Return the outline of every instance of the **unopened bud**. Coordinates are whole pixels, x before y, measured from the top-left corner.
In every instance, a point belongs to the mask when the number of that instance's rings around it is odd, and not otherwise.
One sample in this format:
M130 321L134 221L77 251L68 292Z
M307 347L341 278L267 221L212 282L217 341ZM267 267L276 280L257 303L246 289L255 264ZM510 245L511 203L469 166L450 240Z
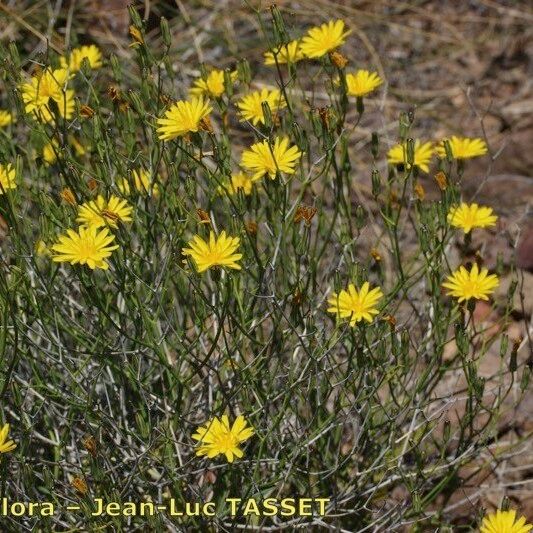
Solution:
M164 42L165 46L170 47L171 45L171 36L168 21L165 17L161 17L160 21L160 25L163 42Z

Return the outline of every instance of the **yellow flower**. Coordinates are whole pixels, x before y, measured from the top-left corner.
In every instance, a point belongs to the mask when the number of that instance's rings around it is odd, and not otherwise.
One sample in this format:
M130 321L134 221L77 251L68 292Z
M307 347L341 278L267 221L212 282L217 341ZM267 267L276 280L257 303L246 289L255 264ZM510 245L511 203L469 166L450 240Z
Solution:
M9 163L5 165L0 164L0 195L5 193L6 190L13 189L17 187L16 178L16 173L15 169L11 163Z
M191 95L196 96L206 95L207 97L218 98L225 92L225 80L224 71L216 69L210 72L205 79L201 78L194 81L193 86L189 91ZM230 75L232 81L235 81L238 72L232 72Z
M313 27L308 30L307 35L302 38L300 46L302 52L306 57L313 58L319 58L341 46L345 42L345 38L351 33L351 30L344 31L345 25L344 21L339 19L335 21L330 21L318 27Z
M264 53L264 64L268 66L276 65L276 60L278 64L296 63L305 57L300 47L300 40L293 40L287 44L283 44L272 50Z
M56 101L61 100L68 78L68 71L65 69L58 69L52 70L47 67L44 71L31 77L30 81L21 85L21 89L23 100L26 105L24 110L28 113L47 104L50 98Z
M45 162L49 165L54 164L57 159L58 144L56 140L52 140L52 141L48 143L43 147L43 151L42 155Z
M110 235L108 227L100 230L95 226L80 226L77 232L70 229L67 230L67 235L61 235L57 243L52 246L52 250L57 253L52 258L54 262L68 262L74 265L78 263L82 265L86 264L93 270L97 268L107 270L109 266L105 259L111 255L113 250L117 249L119 245L111 245L115 238L111 233Z
M68 136L68 140L73 147L75 151L78 156L82 156L86 154L86 149L75 137L71 135L72 136Z
M194 97L189 101L179 101L172 105L170 109L166 111L165 116L156 120L160 127L157 130L160 140L170 140L188 133L199 131L202 119L208 116L212 109L207 101L201 97Z
M60 116L66 119L71 119L74 113L75 106L74 97L74 90L67 89L56 103L58 111ZM53 123L54 119L54 115L52 109L49 105L45 105L37 112L41 121L48 123Z
M265 124L265 119L262 106L263 101L267 103L273 115L286 106L286 103L281 92L277 89L270 90L265 88L259 91L252 92L244 96L237 102L237 106L240 110L241 122L245 120L251 121L254 126L260 123Z
M10 425L6 423L0 431L0 453L6 453L11 451L15 449L16 445L13 440L7 440L9 432Z
M73 49L67 58L63 57L60 58L60 63L62 68L68 68L71 73L75 73L81 69L82 63L85 57L88 61L91 69L97 69L102 67L102 54L98 47L94 45L86 45Z
M227 192L231 195L237 194L239 189L242 190L245 195L249 195L251 194L254 181L250 176L242 172L232 173L230 180L219 188L220 193Z
M248 149L244 151L241 157L241 166L256 173L252 177L253 182L267 174L271 179L275 179L277 172L282 172L288 174L295 174L296 161L300 158L302 154L296 145L289 147L289 139L286 137L276 137L273 146L266 140L254 144Z
M156 182L152 184L153 179L150 172L143 168L141 168L132 170L133 187L140 193L147 194L151 192L154 197L157 197L159 193L159 188ZM128 179L124 178L118 182L118 190L124 195L129 195L131 191L130 183Z
M458 206L452 207L448 214L448 220L452 226L462 228L465 233L469 233L472 229L477 227L482 228L492 226L494 226L498 217L494 215L491 207L480 206L476 203L470 204L462 203Z
M21 94L25 107L25 112L29 114L47 104L49 100L48 87L44 81L44 76L32 76L29 82L26 82L20 85Z
M35 243L35 251L37 255L42 256L47 256L51 255L51 253L45 242L42 240L40 240Z
M493 274L489 275L486 268L479 270L478 265L474 264L469 273L464 266L463 266L447 277L447 281L443 283L443 287L449 289L448 295L458 298L458 302L466 301L472 299L477 299L488 300L488 295L493 292L495 288L499 285L499 280L497 276Z
M22 84L21 88L23 99L26 104L26 112L30 112L34 109L47 104L49 99L51 98L57 101L60 99L68 79L68 71L65 69L57 69L53 70L46 68L45 70L31 77L29 82Z
M59 69L51 70L47 68L39 75L33 76L29 82L21 85L22 98L25 104L25 109L26 113L35 115L37 119L48 123L53 122L54 117L53 110L51 106L51 100L56 102L59 115L69 120L72 116L74 111L74 91L66 88L66 84L68 80L68 71L65 69Z
M99 195L96 200L90 201L83 204L79 207L78 216L76 221L86 225L92 225L99 227L108 225L114 228L118 226L117 222L131 222L131 218L132 208L125 200L113 195L106 201L103 196Z
M526 518L523 516L516 520L516 510L503 511L499 510L484 517L480 527L480 533L530 533L533 528L533 524L526 523Z
M375 90L378 86L382 84L382 80L376 72L371 72L367 70L359 70L354 73L348 73L346 76L346 80L348 92L348 95L358 97L365 96Z
M227 415L223 415L220 419L215 417L203 426L199 426L192 438L198 441L199 446L196 452L196 456L206 456L211 459L221 454L224 454L228 462L232 463L235 457L239 458L243 457L243 452L239 447L239 445L249 439L254 433L253 427L247 427L248 424L243 415L238 416L231 427Z
M353 284L348 284L348 290L341 290L339 294L334 293L328 300L330 307L326 311L337 314L338 318L350 318L350 326L355 326L358 321L365 320L370 323L373 321L373 316L378 314L379 312L376 306L378 302L383 296L380 287L376 287L371 290L368 282L364 282L360 290L357 290Z
M211 231L208 242L197 235L189 243L190 248L183 248L182 253L185 255L191 256L196 264L197 271L200 273L212 267L220 266L240 270L241 266L237 263L243 256L239 253L235 253L239 246L240 240L238 237L227 237L225 231L222 231L218 239L213 231Z
M481 156L487 153L487 146L484 140L477 138L464 138L453 136L448 140L453 158L458 159L466 159ZM446 152L444 144L444 141L441 141L436 148L437 155L442 158L446 157Z
M3 110L0 110L0 127L4 127L12 123L13 117L11 113L7 111Z
M429 163L433 154L433 146L431 142L427 142L422 144L420 140L415 140L414 147L414 166L418 167L425 172L429 172ZM407 160L407 143L398 144L391 148L388 153L388 162L391 164L402 164L406 166L408 165Z

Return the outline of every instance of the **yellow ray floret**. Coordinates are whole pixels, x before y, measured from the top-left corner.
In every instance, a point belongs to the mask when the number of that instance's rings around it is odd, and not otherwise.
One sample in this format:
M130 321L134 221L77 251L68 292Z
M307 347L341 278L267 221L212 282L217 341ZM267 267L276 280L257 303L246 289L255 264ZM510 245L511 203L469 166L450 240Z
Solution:
M132 170L131 179L134 189L141 194L147 194L151 193L156 198L159 194L159 187L157 183L152 183L153 181L152 174L144 168L141 168ZM130 180L123 178L118 181L117 186L120 192L124 195L129 195L131 192Z
M54 102L61 117L68 119L72 118L74 110L74 91L67 88L68 72L66 69L58 69L52 70L48 68L41 73L32 77L30 81L20 86L21 91L26 113L31 114L39 120L43 122L49 123L53 122L54 116L52 102Z
M132 207L125 200L113 195L106 201L102 195L98 195L97 199L83 204L79 207L78 216L76 221L82 224L100 227L108 225L116 229L118 222L131 222Z
M250 148L244 151L241 157L241 166L246 169L253 172L252 180L258 180L266 174L273 180L276 176L277 172L281 172L287 174L294 174L296 165L302 154L296 145L289 147L289 139L286 137L275 137L273 146L266 140L253 144Z
M433 146L431 142L421 143L421 141L417 139L414 144L414 166L425 172L429 172L429 163L433 154L434 150ZM389 151L387 156L389 163L394 165L401 164L408 166L407 155L407 141L406 143L398 144L392 147Z
M530 533L533 529L533 525L526 522L526 516L521 516L518 520L516 517L516 510L503 511L499 510L494 513L489 514L485 516L480 526L479 533Z
M10 425L5 423L0 431L0 453L6 453L11 451L16 448L16 443L12 440L8 440L9 434Z
M72 50L69 56L60 58L60 63L62 68L68 68L71 73L74 73L80 70L82 65L83 59L87 59L88 62L91 69L97 69L102 67L102 55L100 49L95 45L85 45L80 47L79 47Z
M107 270L109 266L106 260L119 245L111 245L115 238L114 235L110 234L108 228L104 228L100 230L94 226L81 226L77 232L71 229L67 230L67 234L60 236L57 243L52 246L53 254L53 261L58 262L67 262L73 264L86 264L92 269L102 269Z
M50 165L56 162L59 148L58 142L54 138L52 141L46 144L43 148L42 156L46 164Z
M346 38L351 32L351 30L345 30L345 25L344 21L339 19L335 21L330 21L319 26L310 28L305 36L301 40L300 48L303 54L309 58L319 58L332 51L344 44Z
M452 226L463 229L464 233L468 233L474 228L483 228L495 225L498 217L493 213L492 207L479 206L477 203L468 204L462 202L459 206L455 206L451 208L448 214L448 220Z
M286 44L280 45L272 50L264 53L264 64L268 66L276 65L276 60L278 64L296 63L305 57L301 49L299 40L294 40Z
M225 75L223 70L214 69L204 78L199 78L193 82L193 86L189 91L190 94L194 96L202 96L202 95L213 98L219 98L225 92ZM232 82L236 80L237 73L233 71L230 75Z
M367 70L359 70L354 73L350 73L346 74L347 93L351 96L360 97L366 96L382 84L382 80L376 72L371 72Z
M241 117L241 121L248 120L254 125L265 123L265 119L262 105L263 101L267 103L272 113L275 114L281 109L286 107L286 103L280 90L276 89L272 90L265 88L261 90L252 92L244 96L236 103Z
M215 417L203 426L199 426L196 431L191 437L198 442L198 448L196 452L197 456L206 456L210 459L222 454L225 455L226 459L229 463L233 462L235 457L239 458L243 457L243 452L240 448L239 445L252 437L254 433L254 429L250 427L242 414L236 418L232 426L231 426L227 415L223 415L220 419Z
M240 189L246 195L250 195L252 191L254 181L258 181L251 178L252 177L242 172L236 172L238 173L233 173L227 183L219 187L219 192L226 192L232 195L236 195Z
M488 300L488 295L492 293L499 284L499 278L494 274L488 274L488 270L484 268L480 271L478 265L474 264L469 272L463 265L457 270L447 277L447 281L441 285L448 290L448 295L457 298L459 302L475 299Z
M7 163L6 165L0 164L0 195L4 194L7 190L11 189L15 189L17 187L16 178L16 173L15 169L11 163Z
M160 140L170 140L188 133L197 132L201 129L201 121L209 115L212 109L207 100L201 97L192 97L190 101L179 101L172 105L166 112L163 118L159 118L157 122L159 126L157 130Z
M0 127L4 127L12 123L13 119L13 117L11 113L5 110L0 110Z
M370 323L374 320L373 319L379 312L377 305L383 294L380 287L370 288L370 284L366 281L359 290L352 284L348 284L348 290L341 290L338 294L334 293L328 300L330 306L326 311L337 314L338 318L350 318L350 326L355 326L358 321L365 320Z
M448 140L452 155L454 159L467 159L477 157L486 154L488 150L485 141L479 138L466 138L453 136ZM446 157L446 151L443 140L436 146L436 152L440 158Z
M211 231L207 242L197 235L189 243L189 247L183 248L182 253L189 256L193 259L199 273L213 267L225 267L240 270L241 266L237 262L242 258L242 254L236 253L241 240L237 237L228 237L224 231L217 237L213 231Z

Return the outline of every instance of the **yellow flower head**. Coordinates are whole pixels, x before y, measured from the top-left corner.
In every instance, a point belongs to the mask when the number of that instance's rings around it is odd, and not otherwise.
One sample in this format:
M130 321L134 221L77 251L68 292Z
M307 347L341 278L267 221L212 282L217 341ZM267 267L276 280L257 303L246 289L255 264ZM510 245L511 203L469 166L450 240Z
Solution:
M499 278L494 274L488 274L488 270L484 268L480 271L477 264L474 264L469 273L464 266L463 266L447 277L447 281L443 283L443 287L449 289L448 295L458 298L458 302L467 301L473 298L474 299L488 300L488 295L492 293L499 284Z
M142 168L132 170L132 179L135 190L142 194L147 194L151 192L154 197L157 197L159 193L159 188L157 183L152 184L152 176L150 172L143 168ZM130 180L124 178L118 182L118 190L124 195L129 195L131 191Z
M60 115L64 118L71 119L74 111L74 91L66 88L68 77L68 71L64 69L51 70L47 68L40 74L32 77L30 81L21 85L22 98L25 104L25 110L27 114L32 114L39 120L43 122L50 123L54 121L54 115L51 101L54 101Z
M20 85L21 96L25 105L25 109L26 113L31 113L34 111L39 109L48 103L50 97L48 87L43 80L44 76L32 76L29 82L26 82Z
M0 195L4 194L7 190L17 188L16 177L16 173L15 169L11 163L4 165L0 164Z
M241 157L241 166L246 169L255 172L252 177L253 182L267 174L271 179L275 179L277 172L282 172L288 174L295 174L296 161L303 155L296 145L289 147L289 139L286 137L276 137L273 146L266 140L253 144L250 148L244 151Z
M337 314L338 318L350 318L350 326L355 326L358 321L365 320L370 323L373 321L373 317L379 313L376 307L377 303L384 296L381 290L378 286L371 290L368 282L365 282L359 291L353 284L348 284L348 291L342 289L338 294L334 293L328 300L330 307L326 311Z
M53 70L46 68L45 70L31 77L30 81L21 85L21 90L23 99L26 105L25 109L28 114L35 109L47 104L50 98L57 102L61 100L68 78L68 71L65 69L57 69Z
M81 68L84 57L88 60L91 69L97 69L102 67L102 55L100 49L94 45L86 45L73 49L67 58L63 57L60 58L60 63L62 68L68 68L71 73L78 72Z
M38 240L35 244L35 253L40 256L49 256L52 254L51 253L48 247L45 242L46 241L40 240Z
M12 440L8 440L10 425L6 423L0 431L0 453L6 453L11 451L16 448L16 443Z
M49 165L54 164L57 159L58 144L56 140L52 140L52 141L48 143L43 147L43 151L42 156L45 162Z
M480 533L529 533L533 530L533 525L526 522L526 518L523 516L516 520L516 510L503 511L499 510L494 513L489 514L485 516L480 526Z
M200 273L210 268L220 266L240 270L241 266L237 263L243 256L239 253L235 253L239 246L241 240L237 237L227 237L225 231L222 231L219 237L216 237L215 233L211 230L208 242L197 235L189 243L189 248L183 248L182 253L189 256L194 260L198 272Z
M425 172L429 172L429 163L433 154L433 146L431 142L427 142L423 144L417 139L414 144L414 166L418 167ZM402 164L406 166L408 165L407 158L407 143L397 144L390 149L388 153L388 163L395 165Z
M296 63L305 57L301 49L299 40L294 40L286 44L284 44L270 51L264 52L264 64L268 66L276 65L276 60L278 64Z
M166 112L163 118L156 119L159 126L157 130L160 140L170 140L188 133L200 131L201 125L201 121L209 115L212 109L207 100L201 97L194 97L189 101L179 101L172 105Z
M11 113L5 110L0 110L0 127L4 127L12 123L13 118Z
M53 139L43 147L42 156L46 164L50 165L56 162L60 148L57 139ZM84 155L86 152L85 147L73 136L68 136L68 141L73 147L77 155L80 156Z
M240 111L241 121L247 120L252 122L253 126L260 123L265 124L265 119L262 106L263 101L267 103L270 109L273 114L277 113L282 108L286 107L286 103L281 92L277 89L271 90L265 88L259 91L252 92L244 96L236 103Z
M382 80L376 72L371 72L367 70L359 70L354 73L350 73L346 74L346 80L348 95L358 97L366 96L373 91L380 85L382 84Z
M192 96L200 96L204 95L213 98L219 98L225 92L225 80L224 71L216 69L210 72L205 79L201 78L194 81L193 86L189 91ZM236 79L237 73L233 71L230 76L233 82Z
M221 192L227 191L229 194L233 195L237 194L239 190L242 190L245 195L250 195L252 191L254 180L248 175L242 172L238 172L232 174L230 179L228 183L221 187Z
M464 138L453 136L448 140L452 155L454 159L467 159L481 156L487 153L487 146L484 140L477 138ZM444 144L444 141L441 141L436 148L437 155L442 158L446 157L446 152Z
M469 233L472 229L477 227L482 228L492 226L494 226L498 217L494 215L491 207L480 206L476 203L469 204L465 203L462 203L458 206L452 207L448 215L448 220L452 226L462 228L465 233Z
M76 221L82 224L89 225L93 225L99 227L108 225L116 229L119 221L123 223L127 222L131 222L132 207L128 205L127 201L118 197L113 195L106 201L103 196L99 195L96 200L90 201L83 204L79 207L78 216Z
M248 424L243 415L238 416L231 427L227 415L223 415L220 419L215 417L203 426L199 426L192 438L198 441L199 446L196 452L196 456L206 456L211 459L221 454L224 454L228 462L232 463L235 457L239 458L243 457L243 452L239 447L239 445L249 439L254 433L253 427L247 427Z
M57 106L60 116L67 120L72 118L75 110L74 91L68 88L63 94L61 99L57 102ZM50 110L47 106L43 108L43 116L42 120L49 123L53 121L53 115Z
M106 260L119 245L111 245L115 238L113 234L109 234L109 228L104 228L100 230L95 226L80 226L77 232L71 229L67 229L67 234L60 236L57 243L52 246L52 249L55 253L52 258L54 262L67 262L73 264L86 264L93 270L97 268L107 270L109 266Z
M68 140L69 142L73 147L75 151L76 155L81 156L85 155L87 150L85 146L76 139L76 137L72 136L68 136Z
M335 21L330 21L318 27L313 27L309 29L306 35L302 38L300 46L302 53L309 58L319 58L341 46L345 41L346 37L352 32L349 30L345 31L345 25L344 21L339 19Z

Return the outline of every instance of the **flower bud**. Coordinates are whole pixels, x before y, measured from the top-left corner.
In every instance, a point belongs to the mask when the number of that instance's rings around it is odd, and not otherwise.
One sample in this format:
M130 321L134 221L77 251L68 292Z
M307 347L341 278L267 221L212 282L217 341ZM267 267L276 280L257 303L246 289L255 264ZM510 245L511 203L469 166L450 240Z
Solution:
M160 27L163 41L165 45L165 46L170 47L171 45L171 36L168 21L165 17L161 17L160 22Z

